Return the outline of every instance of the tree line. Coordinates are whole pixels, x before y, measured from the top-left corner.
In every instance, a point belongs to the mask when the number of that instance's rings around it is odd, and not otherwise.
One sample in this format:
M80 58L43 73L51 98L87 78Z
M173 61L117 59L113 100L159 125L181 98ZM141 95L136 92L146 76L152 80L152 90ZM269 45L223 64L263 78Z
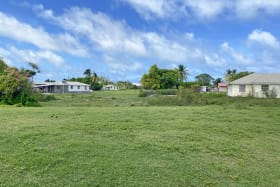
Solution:
M149 70L149 72L143 75L141 79L141 82L144 89L165 89L178 88L179 86L183 87L206 86L217 86L219 82L220 83L224 81L221 77L215 79L210 75L206 73L198 74L200 75L195 76L195 81L191 82L186 82L188 78L189 74L189 70L187 69L185 65L181 64L176 67L177 68L171 69L162 69L160 68L156 65L152 65ZM232 69L228 69L225 74L224 76L224 80L228 83L235 80L248 75L252 73L252 72L245 71L239 72L238 73L236 69L230 70Z
M95 91L100 90L106 85L113 84L119 86L120 88L127 89L136 89L137 87L127 80L128 81L118 81L114 83L114 82L107 78L103 76L100 76L95 72L90 69L86 69L83 74L85 76L79 77L75 77L65 80L71 81L75 81L83 83L90 85L90 89Z

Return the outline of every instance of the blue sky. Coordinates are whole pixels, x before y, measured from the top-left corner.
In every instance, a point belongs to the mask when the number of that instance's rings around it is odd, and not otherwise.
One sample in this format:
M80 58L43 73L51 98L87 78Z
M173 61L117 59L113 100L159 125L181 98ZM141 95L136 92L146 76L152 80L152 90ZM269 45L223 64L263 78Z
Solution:
M27 62L31 61L38 64L42 72L35 77L35 81L43 81L49 78L58 81L67 78L82 76L85 69L90 68L99 75L104 76L114 81L123 80L128 80L132 82L139 82L143 74L147 72L151 65L156 64L161 68L174 68L180 64L184 64L190 72L189 80L193 80L195 76L201 73L208 73L215 78L222 77L227 69L236 69L240 71L267 72L280 72L280 22L280 0L274 0L185 0L53 0L31 0L27 1L7 0L0 3L0 55L9 65L27 68Z

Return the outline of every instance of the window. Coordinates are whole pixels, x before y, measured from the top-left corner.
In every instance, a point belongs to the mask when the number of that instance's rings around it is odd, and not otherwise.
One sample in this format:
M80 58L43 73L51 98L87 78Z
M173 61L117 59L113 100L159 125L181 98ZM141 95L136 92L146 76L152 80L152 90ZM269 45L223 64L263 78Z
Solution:
M60 86L56 86L56 87L59 91L60 87Z
M87 90L87 86L85 86L85 90Z
M239 85L239 92L245 92L246 90L246 85Z
M73 86L71 84L70 88L73 89Z
M264 92L268 92L269 90L269 85L261 85L261 90Z
M78 89L80 89L80 86L77 86Z

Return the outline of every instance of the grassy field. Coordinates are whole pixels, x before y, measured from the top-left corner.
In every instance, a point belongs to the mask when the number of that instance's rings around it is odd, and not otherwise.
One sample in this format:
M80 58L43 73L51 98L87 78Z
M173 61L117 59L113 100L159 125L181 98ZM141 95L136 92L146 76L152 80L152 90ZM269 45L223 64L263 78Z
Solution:
M0 186L266 186L280 186L280 109L276 106L257 106L249 105L245 107L239 105L175 106L149 106L146 98L139 98L136 91L124 92L100 92L87 95L69 95L57 96L57 100L42 103L42 107L26 107L0 106Z

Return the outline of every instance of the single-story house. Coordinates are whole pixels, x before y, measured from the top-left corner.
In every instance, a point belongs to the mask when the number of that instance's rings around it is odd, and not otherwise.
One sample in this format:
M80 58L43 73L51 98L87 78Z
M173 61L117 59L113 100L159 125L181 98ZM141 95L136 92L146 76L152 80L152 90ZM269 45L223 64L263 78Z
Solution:
M34 83L33 85L33 89L40 91L38 92L47 93L84 93L91 92L90 87L88 84L81 83L79 82L67 81L63 81L61 82L52 82Z
M262 98L267 97L275 97L280 98L280 74L270 74L258 73L254 73L236 80L229 83L228 88L228 93L227 91L228 96L244 96L242 97L250 96Z
M226 83L218 83L218 91L221 92L227 92L228 87Z
M119 86L115 85L106 85L104 86L103 86L102 90L110 91L114 90L118 90L121 88Z
M200 89L199 93L200 92L209 92L210 90L211 89L207 86L201 86Z

